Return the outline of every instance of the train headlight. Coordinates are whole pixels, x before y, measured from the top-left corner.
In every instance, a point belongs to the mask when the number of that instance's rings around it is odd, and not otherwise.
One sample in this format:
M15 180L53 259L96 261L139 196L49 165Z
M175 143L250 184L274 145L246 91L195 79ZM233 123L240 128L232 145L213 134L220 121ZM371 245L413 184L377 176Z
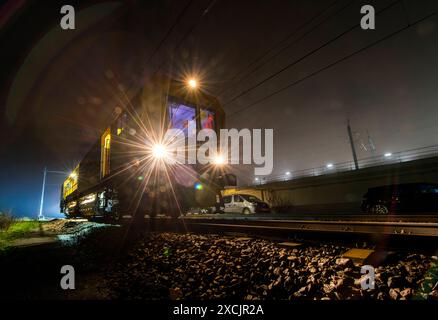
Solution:
M167 150L165 146L161 144L155 144L152 148L152 153L153 157L157 159L161 159L165 157L167 153Z
M225 164L225 160L224 157L220 155L216 155L213 161L213 164L219 166L221 166Z

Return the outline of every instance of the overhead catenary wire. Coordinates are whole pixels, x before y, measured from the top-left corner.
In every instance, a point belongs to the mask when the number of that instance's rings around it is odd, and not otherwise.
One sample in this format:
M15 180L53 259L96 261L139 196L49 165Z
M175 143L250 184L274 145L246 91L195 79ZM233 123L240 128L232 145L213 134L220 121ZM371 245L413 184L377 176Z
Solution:
M145 69L149 64L157 53L161 48L166 41L170 36L173 31L180 22L187 11L194 1L195 0L189 0L183 8L179 13L174 21L164 36L159 42L157 46L152 51L148 58L144 63L143 66L140 66L140 74L143 74ZM111 114L107 116L112 119L114 118L114 114ZM129 111L128 109L129 105L125 105L125 109Z
M337 60L311 73L306 76L295 81L255 101L232 113L226 116L228 117L244 111L286 90L324 71L329 69L342 62L347 60L352 57L373 47L378 44L391 38L421 23L438 14L438 10L436 10L422 18L413 22L411 22L407 25L377 40Z
M266 57L278 47L284 44L303 29L309 25L310 25L315 21L322 16L327 12L339 2L339 0L336 0L326 7L321 10L315 15L303 23L275 44L269 48L264 53L253 60L244 68L239 71L230 79L225 82L232 83L238 78L239 80L243 79L253 72L252 70L247 74L243 77L238 77L243 74L247 70L261 61ZM229 89L234 86L230 85L221 90L217 95L219 96L229 90ZM285 49L283 48L279 50L281 52ZM286 48L290 47L289 44ZM292 44L296 42L295 40Z
M198 21L189 28L178 42L176 46L172 49L172 53L173 52L179 49L179 48L193 31L198 27L202 20L211 10L217 1L218 0L211 0L205 8L202 13ZM152 74L152 77L156 75L164 66L167 62L167 58L158 66Z
M246 94L279 75L293 66L297 65L297 64L328 46L335 42L352 31L360 27L360 23L352 26L346 30L334 37L327 41L323 44L312 50L307 53L299 58L291 62L279 70L270 75L249 88L244 90L240 93L224 103L225 106L235 101ZM381 13L391 8L395 5L401 1L397 0L380 10L377 14Z
M185 14L194 1L195 0L189 0L182 10L178 15L176 19L169 29L168 30L165 35L158 44L149 57L146 61L145 64L147 67L155 55L161 48L162 46L176 27L178 25Z

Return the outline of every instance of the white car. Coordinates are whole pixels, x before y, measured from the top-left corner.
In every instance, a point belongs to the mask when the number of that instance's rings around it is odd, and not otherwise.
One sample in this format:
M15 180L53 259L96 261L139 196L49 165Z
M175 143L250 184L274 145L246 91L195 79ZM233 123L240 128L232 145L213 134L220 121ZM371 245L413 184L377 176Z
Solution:
M223 197L224 213L234 213L253 214L259 212L271 212L268 204L255 197L256 196L241 194L234 194L236 195L225 196Z

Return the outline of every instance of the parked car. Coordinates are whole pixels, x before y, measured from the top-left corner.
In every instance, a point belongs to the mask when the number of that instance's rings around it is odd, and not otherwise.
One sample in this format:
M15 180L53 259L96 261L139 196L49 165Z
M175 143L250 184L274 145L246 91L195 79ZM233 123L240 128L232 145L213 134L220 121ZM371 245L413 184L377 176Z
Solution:
M224 196L223 199L224 213L235 213L252 214L262 212L270 212L270 208L268 204L262 201L256 197L251 195L239 194L234 194L236 195Z
M364 195L362 205L362 211L364 212L376 214L384 214L402 212L438 212L438 184L430 183L408 183L406 184L397 184L377 187L368 189L368 192Z

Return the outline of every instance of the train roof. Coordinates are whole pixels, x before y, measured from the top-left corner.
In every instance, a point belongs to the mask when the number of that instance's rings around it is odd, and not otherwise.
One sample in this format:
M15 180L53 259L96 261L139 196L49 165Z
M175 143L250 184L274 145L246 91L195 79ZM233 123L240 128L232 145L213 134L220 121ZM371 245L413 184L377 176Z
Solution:
M188 87L187 80L178 80L163 76L155 76L149 81L153 85L158 86L166 90L169 96L180 97L190 102L196 103L203 106L208 106L213 108L222 113L225 113L218 99L214 96L208 93L201 83L199 87L194 89ZM144 86L147 87L148 83Z

